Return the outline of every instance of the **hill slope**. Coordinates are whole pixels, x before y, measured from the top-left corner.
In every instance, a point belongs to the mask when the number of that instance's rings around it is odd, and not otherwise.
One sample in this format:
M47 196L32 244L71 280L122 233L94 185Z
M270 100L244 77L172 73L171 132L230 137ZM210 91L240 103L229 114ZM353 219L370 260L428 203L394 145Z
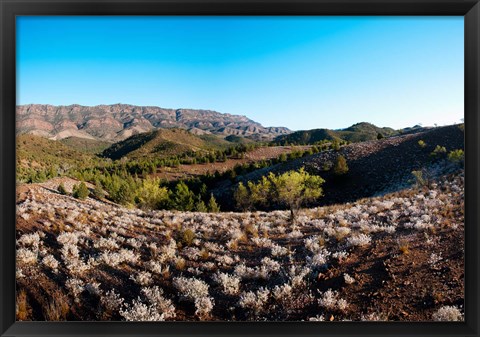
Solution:
M272 139L276 136L290 132L287 128L277 127L264 127L260 124L251 120L244 116L225 114L209 110L181 109L168 109L152 106L137 106L125 104L102 105L89 107L80 105L58 106L35 104L17 106L17 133L29 133L53 139L61 139L69 137L74 137L115 141L123 140L133 135L150 131L155 129L174 128L186 129L196 134L216 134L224 136L233 135L249 137L257 139Z
M327 140L343 140L353 142L359 142L378 139L376 138L379 133L384 137L400 134L392 128L381 128L369 123L362 122L353 125L348 128L339 130L321 129L317 129L297 131L290 134L279 136L275 138L275 141L281 144L300 144L304 145L309 144L313 144L320 141Z
M17 179L22 180L33 173L36 172L54 170L55 174L59 171L65 171L71 168L80 168L92 165L99 159L92 155L78 151L57 141L49 140L39 136L25 134L27 135L18 135L16 140L17 170Z
M374 196L385 192L398 190L409 185L409 181L413 179L412 172L432 165L432 156L430 155L437 145L444 146L447 151L458 149L464 149L464 132L462 128L456 125L431 129L413 134L392 137L379 140L355 143L344 146L338 151L329 150L282 164L279 164L252 172L237 179L242 181L257 180L269 172L280 173L298 169L303 166L313 174L317 174L326 180L324 187L324 196L318 201L322 204L329 204L351 202L362 198ZM345 156L350 170L344 179L337 179L331 170L325 170L325 167L331 167L339 155ZM233 186L229 180L221 183L215 191L216 199L231 200L229 187ZM427 144L423 148L417 143L421 139Z
M224 147L228 146L229 142L217 137L209 135L199 136L193 134L185 130L179 129L161 129L150 132L134 135L120 142L114 144L102 152L102 156L115 160L119 159L126 156L130 159L137 159L154 156L158 158L164 158L182 154L186 152L218 149Z
M77 151L93 154L102 152L102 151L107 148L112 144L109 142L84 138L73 137L69 137L60 140L60 142Z

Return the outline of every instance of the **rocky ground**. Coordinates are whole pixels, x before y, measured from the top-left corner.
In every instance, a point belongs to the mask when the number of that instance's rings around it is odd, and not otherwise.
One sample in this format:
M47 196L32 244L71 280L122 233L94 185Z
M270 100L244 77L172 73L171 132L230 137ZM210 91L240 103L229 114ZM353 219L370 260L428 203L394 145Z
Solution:
M338 204L302 210L295 224L290 223L288 211L233 213L201 213L129 209L107 202L88 198L82 201L54 192L59 181L17 186L17 320L253 320L257 321L318 320L378 320L401 321L463 320L464 284L464 175L462 169L455 172L431 181L424 187L412 187L378 197L361 199L354 203ZM75 181L62 178L67 190Z

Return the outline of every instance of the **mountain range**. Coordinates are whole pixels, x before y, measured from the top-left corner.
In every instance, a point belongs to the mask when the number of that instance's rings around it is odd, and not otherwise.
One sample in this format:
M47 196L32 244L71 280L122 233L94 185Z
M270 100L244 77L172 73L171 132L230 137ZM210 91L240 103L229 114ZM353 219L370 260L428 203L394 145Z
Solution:
M287 127L265 127L245 116L222 113L210 110L188 109L169 109L153 106L139 106L124 104L89 106L76 105L59 106L40 104L17 105L17 133L23 134L27 133L44 137L55 140L59 140L72 137L113 142L118 142L136 134L148 132L157 129L177 128L185 129L194 134L199 135L213 134L225 137L233 135L245 137L257 140L271 140L277 136L287 134L291 132Z

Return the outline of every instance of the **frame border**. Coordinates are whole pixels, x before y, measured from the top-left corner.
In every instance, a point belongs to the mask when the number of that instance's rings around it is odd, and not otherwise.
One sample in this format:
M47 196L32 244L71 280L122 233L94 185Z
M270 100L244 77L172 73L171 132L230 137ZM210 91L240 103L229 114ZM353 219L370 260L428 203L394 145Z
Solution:
M479 271L479 209L478 205L480 164L479 148L480 138L480 93L479 89L480 73L480 5L477 0L305 0L295 2L291 0L121 0L0 0L0 196L0 334L5 337L22 336L182 336L296 336L300 335L307 336L379 336L479 336ZM465 292L465 322L460 323L338 322L320 324L313 322L164 322L160 323L132 322L15 322L15 193L16 188L15 171L15 116L16 94L15 33L15 19L17 15L303 15L463 15L465 20L465 116L465 178L468 183L465 187Z

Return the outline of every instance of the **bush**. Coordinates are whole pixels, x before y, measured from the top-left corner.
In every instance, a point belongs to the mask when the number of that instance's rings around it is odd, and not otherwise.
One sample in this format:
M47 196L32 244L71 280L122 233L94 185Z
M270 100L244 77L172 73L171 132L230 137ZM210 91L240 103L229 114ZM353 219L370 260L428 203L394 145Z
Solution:
M195 209L197 212L201 212L205 213L208 212L207 206L205 204L203 200L202 200L199 195L197 203L195 205Z
M208 203L208 212L213 213L215 213L220 212L220 208L215 199L213 195L212 193Z
M105 197L105 193L99 180L97 179L95 182L95 187L93 191L93 195L97 198L99 199L103 199Z
M247 189L243 184L241 181L234 193L234 200L235 198L236 205L240 210L245 211L251 208L252 204L249 193Z
M461 149L455 149L457 150L450 151L450 153L448 155L448 160L455 163L462 163L464 160L464 151Z
M420 140L419 139L418 144L421 148L425 148L426 147L426 143L422 140Z
M64 183L60 183L57 188L57 191L62 195L66 195L68 194L63 184Z
M194 194L183 181L177 184L174 192L172 198L173 207L177 210L188 211L192 211L195 207L195 203Z
M83 182L82 182L78 185L74 185L73 187L73 191L72 195L76 198L82 200L86 199L89 195L90 193L85 183Z
M346 159L342 156L341 155L337 157L336 162L334 166L334 174L338 176L346 175L344 174L348 173L348 169L349 170Z
M416 170L418 171L412 171L412 173L415 179L418 186L425 186L427 183L426 179L424 178L423 173L421 170Z
M459 309L457 307L453 306L441 306L432 316L433 320L436 321L461 321L463 320L463 316Z
M318 198L322 195L322 190L321 186L325 181L319 176L311 175L302 168L298 171L289 171L279 175L271 173L266 177L264 175L258 183L248 182L248 186L249 194L242 191L241 195L246 195L250 199L252 203L260 204L265 206L271 203L287 207L291 212L291 221L295 221L297 212L302 205ZM239 194L237 188L237 195Z
M446 154L447 151L445 147L443 146L437 145L434 150L430 155L435 157L438 156Z
M179 240L182 244L183 245L187 246L191 246L196 237L195 233L190 229L185 229L179 233Z
M152 179L148 178L143 181L142 185L137 193L137 199L140 206L150 209L159 209L166 204L169 199L167 187L160 187L160 178L154 178Z

